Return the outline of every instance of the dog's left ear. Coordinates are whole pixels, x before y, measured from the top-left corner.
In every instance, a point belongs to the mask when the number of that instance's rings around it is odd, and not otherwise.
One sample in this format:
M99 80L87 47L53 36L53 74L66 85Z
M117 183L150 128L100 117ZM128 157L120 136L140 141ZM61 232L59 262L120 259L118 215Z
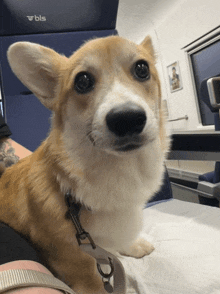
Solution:
M145 51L146 49L155 61L156 59L156 57L154 49L152 43L151 37L149 36L148 35L140 45L144 47L145 49Z
M37 96L44 106L50 109L50 110L54 110L55 100L55 95L61 69L61 67L65 65L67 61L67 57L62 56L51 49L34 43L26 42L19 42L10 46L7 53L8 60L12 70L25 86L26 86Z

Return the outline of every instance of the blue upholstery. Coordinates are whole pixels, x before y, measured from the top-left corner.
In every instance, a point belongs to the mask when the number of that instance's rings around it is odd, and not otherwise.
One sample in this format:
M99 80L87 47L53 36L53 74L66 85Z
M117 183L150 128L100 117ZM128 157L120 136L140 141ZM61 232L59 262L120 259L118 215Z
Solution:
M215 108L213 108L210 102L207 84L207 79L206 79L202 81L200 89L200 96L202 100L209 108L214 115L215 130L220 132L220 123L219 110ZM199 176L199 181L206 181L214 184L215 183L219 183L220 181L220 162L216 162L215 165L215 170L212 172L207 173ZM201 204L205 204L213 206L219 206L219 201L216 199L208 199L201 196L199 196L200 202Z
M173 198L172 190L168 174L167 170L165 170L164 178L163 183L159 191L148 203L152 203L157 201L166 200Z
M204 181L212 183L215 183L213 181L214 175L214 171L208 173L206 173L199 176L199 181Z
M79 0L39 0L35 1L31 0L0 0L0 15L1 19L0 26L0 36L19 35L66 32L76 31L107 30L115 29L118 4L119 0Z

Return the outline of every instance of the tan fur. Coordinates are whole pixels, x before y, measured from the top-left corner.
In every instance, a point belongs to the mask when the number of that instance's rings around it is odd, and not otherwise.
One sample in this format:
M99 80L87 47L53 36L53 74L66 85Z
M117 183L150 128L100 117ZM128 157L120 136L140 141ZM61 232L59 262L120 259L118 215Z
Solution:
M151 198L161 185L163 174L163 164L169 143L165 130L163 112L161 108L161 95L159 78L155 66L155 58L153 48L148 36L140 46L119 37L113 36L107 38L91 40L84 45L68 59L48 48L26 42L14 44L9 48L8 57L12 69L20 79L40 100L44 105L53 111L51 130L48 137L34 153L6 170L0 181L0 201L1 205L0 220L29 238L41 253L47 266L78 293L103 293L103 284L96 270L95 261L80 250L75 237L75 229L72 223L65 217L67 209L65 205L64 194L71 190L78 200L93 210L84 209L81 216L82 224L91 234L97 244L115 253L119 252L139 258L153 250L153 246L142 239L137 239L141 226L142 209L145 202ZM148 143L140 150L129 152L124 155L111 152L111 141L107 135L105 142L98 138L94 147L87 138L86 132L89 127L96 127L106 107L104 101L109 99L117 105L124 99L135 99L148 108L149 126L146 130L147 136L152 137L152 143ZM75 75L82 70L92 72L96 79L95 88L86 95L76 93L73 86ZM149 62L151 76L150 80L142 83L134 79L131 73L131 65L140 58Z

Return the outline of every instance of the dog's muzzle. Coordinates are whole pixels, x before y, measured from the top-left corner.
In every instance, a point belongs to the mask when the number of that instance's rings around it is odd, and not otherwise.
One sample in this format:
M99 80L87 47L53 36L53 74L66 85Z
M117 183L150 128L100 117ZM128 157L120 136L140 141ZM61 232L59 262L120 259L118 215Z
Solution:
M117 151L128 151L136 149L141 146L140 134L141 134L146 124L147 118L145 110L141 107L133 103L126 103L110 110L106 116L106 124L110 132L115 136L117 143L115 147Z

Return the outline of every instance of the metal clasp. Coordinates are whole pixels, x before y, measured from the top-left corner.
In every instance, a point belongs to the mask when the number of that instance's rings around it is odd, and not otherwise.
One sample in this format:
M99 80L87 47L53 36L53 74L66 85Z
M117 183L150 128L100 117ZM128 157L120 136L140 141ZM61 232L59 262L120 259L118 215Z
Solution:
M66 193L65 196L65 200L68 207L68 212L75 227L77 232L76 235L76 236L79 246L82 244L82 240L88 239L93 249L97 248L94 242L89 233L85 231L81 225L79 218L79 216L82 204L72 201L72 196L70 193Z
M97 263L97 268L100 274L103 278L110 279L112 276L114 272L114 266L111 258L108 257L109 261L109 265L111 269L110 273L107 274L103 272L99 263Z
M109 293L113 293L114 290L111 284L110 283L110 278L113 276L114 272L114 266L111 258L108 257L109 261L109 265L111 269L110 273L105 273L103 272L99 263L97 263L97 267L98 271L102 277L103 283L105 290ZM107 279L107 281L104 280Z

